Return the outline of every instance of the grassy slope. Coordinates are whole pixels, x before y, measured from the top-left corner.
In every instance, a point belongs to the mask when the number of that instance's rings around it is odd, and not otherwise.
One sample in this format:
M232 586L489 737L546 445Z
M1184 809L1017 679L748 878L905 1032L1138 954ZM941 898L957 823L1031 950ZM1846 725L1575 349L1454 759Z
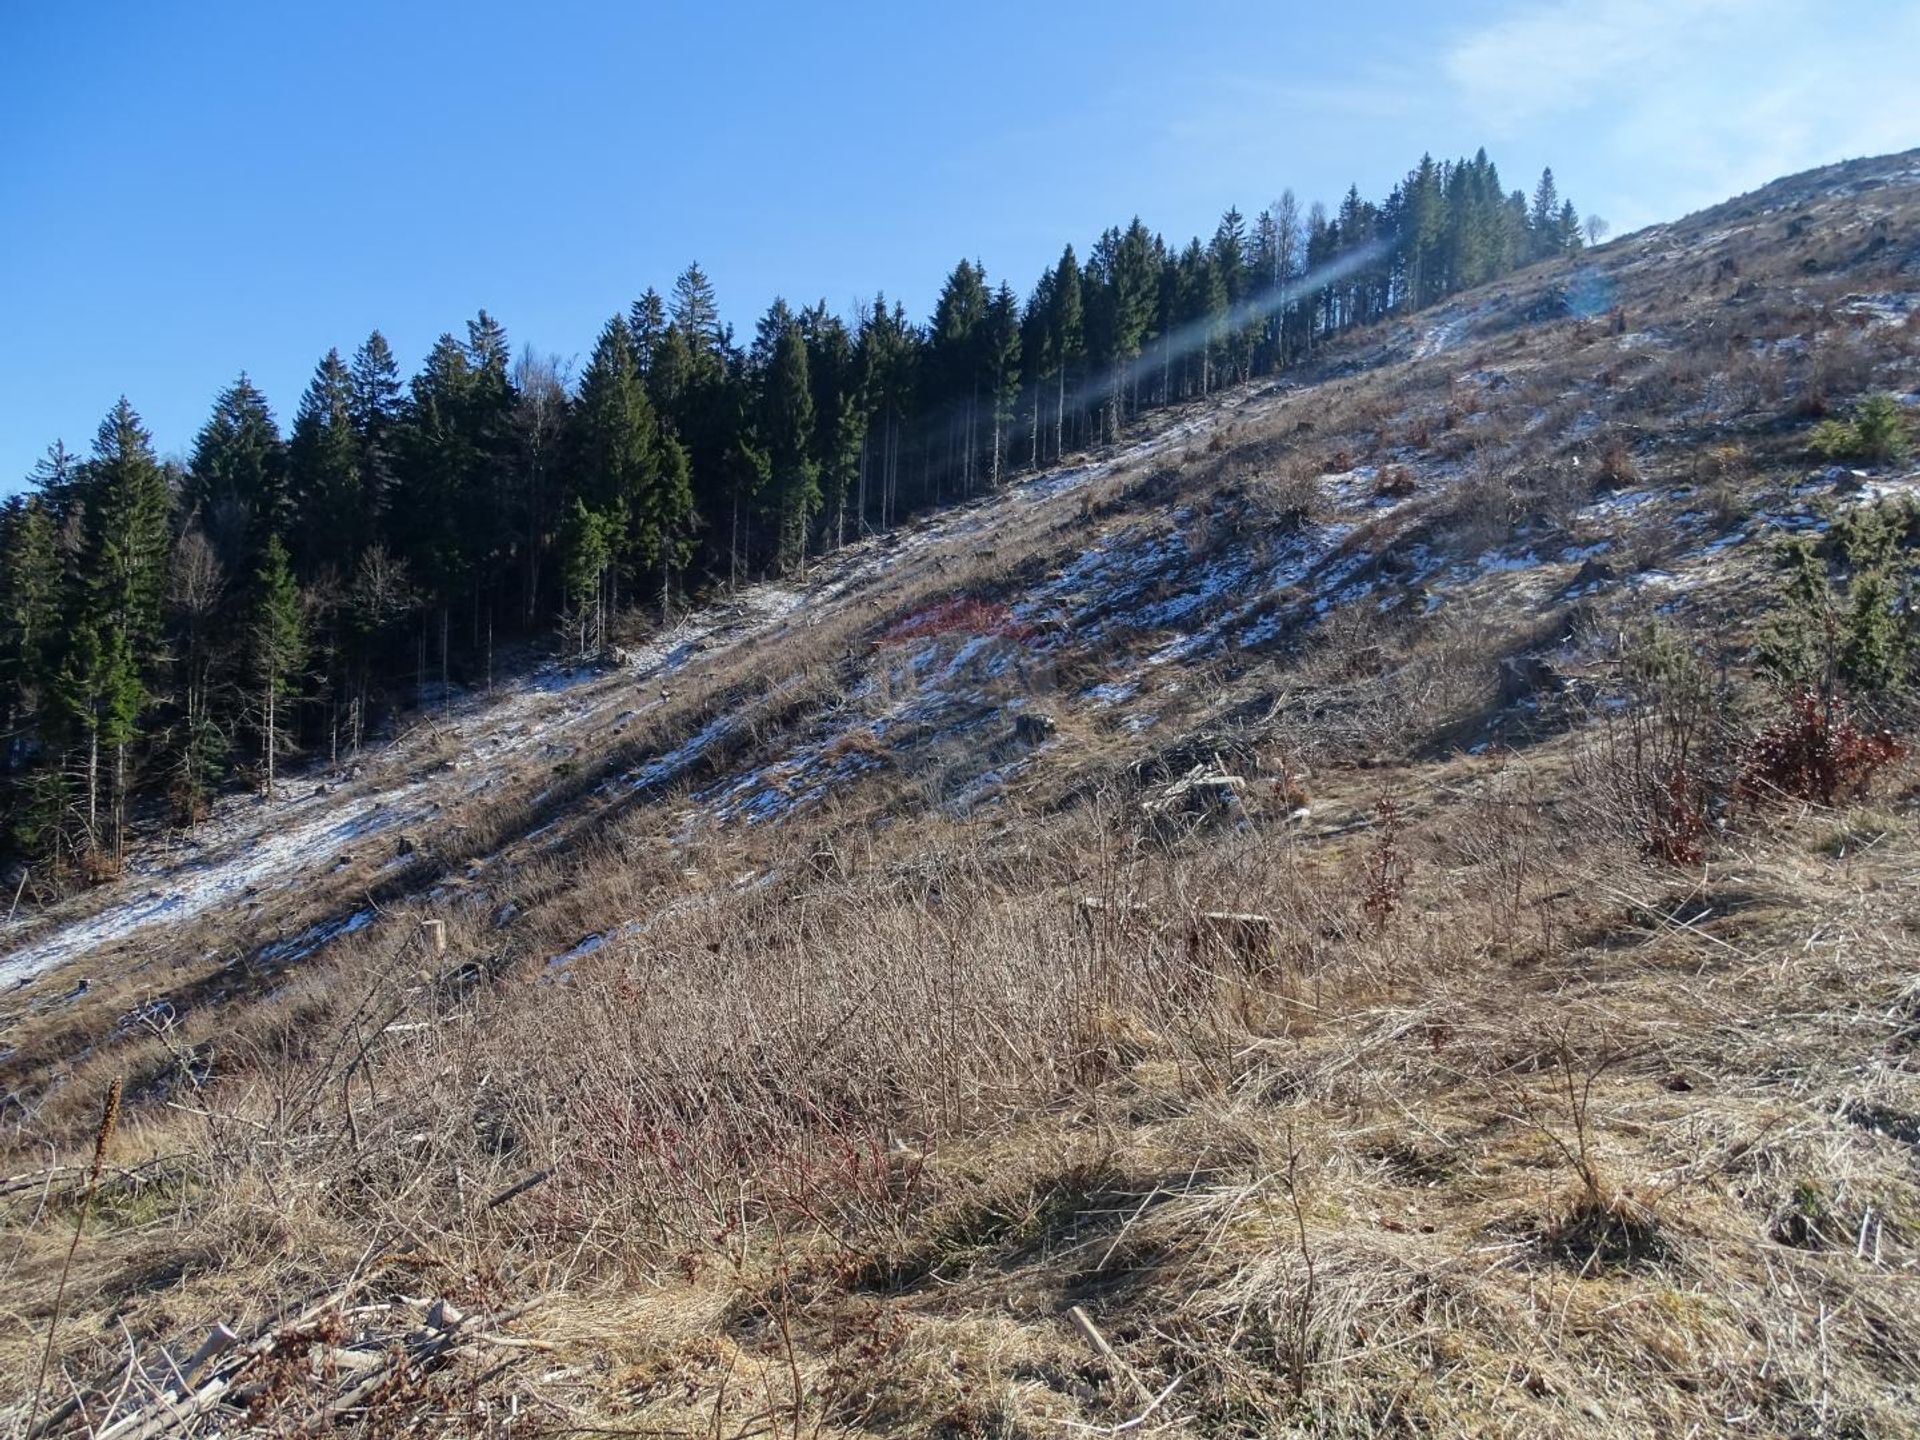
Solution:
M397 1335L420 1296L481 1309L543 1299L514 1331L551 1349L501 1351L382 1398L375 1420L465 1430L503 1414L653 1433L1053 1433L1125 1421L1177 1382L1146 1424L1203 1433L1906 1433L1919 1386L1920 1316L1914 777L1887 776L1870 809L1737 809L1701 867L1648 862L1617 638L1656 607L1735 674L1767 581L1766 535L1812 515L1803 412L1871 387L1914 391L1920 336L1883 297L1920 290L1916 179L1905 160L1805 178L1596 254L1621 318L1529 319L1560 274L1541 270L1343 348L1302 388L1227 396L1172 447L1132 455L1058 495L987 507L770 635L702 657L637 722L582 730L568 771L528 765L431 831L432 867L381 892L382 919L287 968L215 969L187 956L249 948L221 916L177 938L170 978L111 977L91 1005L49 1006L60 977L13 1001L13 1173L86 1157L91 1113L111 1074L132 1077L108 1185L86 1225L58 1349L74 1377L111 1373L128 1344L188 1343L214 1318L248 1330L351 1281L367 1334ZM59 1176L11 1192L0 1369L30 1378L77 1203ZM1242 822L1166 827L1138 810L1164 780L1215 758L1248 780ZM1011 608L987 629L886 644L888 632L952 595ZM1193 917L1217 909L1271 916L1274 952L1256 972ZM257 1401L262 1426L287 1428L324 1386L291 1363ZM357 903L358 873L309 886L273 914L288 929ZM740 721L663 787L629 780L724 716ZM1735 682L1713 734L1749 733L1768 701ZM1527 693L1517 655L1551 661L1565 694ZM158 988L180 1017L156 1028L118 1023ZM1062 1318L1080 1304L1118 1354L1100 1357ZM445 920L450 954L424 957L416 921ZM1011 732L1021 710L1055 721L1037 748ZM486 1199L543 1170L545 1182L494 1207Z

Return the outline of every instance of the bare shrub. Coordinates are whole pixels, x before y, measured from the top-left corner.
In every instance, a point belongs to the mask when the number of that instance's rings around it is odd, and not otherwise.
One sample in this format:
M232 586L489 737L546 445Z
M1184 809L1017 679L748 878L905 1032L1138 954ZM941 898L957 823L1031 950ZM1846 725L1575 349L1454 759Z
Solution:
M1765 727L1748 746L1739 780L1740 793L1750 800L1789 799L1831 806L1839 800L1864 794L1879 772L1908 752L1888 731L1864 732L1853 722L1842 699L1808 691L1791 699L1786 714Z

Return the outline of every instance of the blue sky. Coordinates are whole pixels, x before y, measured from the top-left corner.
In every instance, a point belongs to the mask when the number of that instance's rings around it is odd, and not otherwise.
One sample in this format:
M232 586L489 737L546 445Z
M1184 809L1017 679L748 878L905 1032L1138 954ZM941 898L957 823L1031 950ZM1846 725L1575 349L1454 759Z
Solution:
M1023 294L1060 247L1137 213L1172 239L1208 232L1229 203L1254 211L1285 187L1332 203L1352 180L1377 197L1427 148L1444 157L1487 145L1512 189L1552 163L1565 193L1624 232L1821 162L1920 145L1920 0L1511 0L1322 4L1217 0L1190 13L1163 3L1021 4L444 4L333 0L322 6L95 0L95 4L9 4L0 20L0 489L11 489L56 436L79 450L122 391L145 416L163 453L185 454L216 390L247 369L287 424L319 355L382 327L409 371L437 336L487 306L521 346L581 355L607 316L696 257L716 282L726 317L745 334L773 294L846 308L882 289L922 317L954 261L974 256Z

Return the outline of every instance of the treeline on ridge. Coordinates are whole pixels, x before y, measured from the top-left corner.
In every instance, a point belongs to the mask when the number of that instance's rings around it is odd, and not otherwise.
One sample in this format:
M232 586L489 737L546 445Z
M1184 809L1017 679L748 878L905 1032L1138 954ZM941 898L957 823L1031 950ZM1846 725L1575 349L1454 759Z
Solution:
M1506 192L1486 152L1456 163L1422 162L1379 204L1351 189L1336 210L1300 206L1290 191L1252 220L1229 209L1211 238L1173 247L1138 221L1103 232L1083 261L1069 245L1023 299L971 259L955 267L924 325L881 297L845 317L775 299L743 346L722 319L713 287L697 265L608 321L576 381L556 358L511 351L504 328L486 312L439 340L408 383L378 331L351 355L325 354L284 436L264 396L244 375L219 395L185 465L161 461L133 406L121 398L82 458L56 442L0 516L0 856L52 882L117 874L136 807L191 825L223 786L243 778L270 793L279 756L352 751L395 709L492 676L496 643L553 632L571 656L597 654L619 616L641 608L665 620L698 588L802 571L811 557L1114 436L1133 415L1300 363L1324 338L1427 306L1526 263L1581 247L1583 226L1546 171L1532 195Z

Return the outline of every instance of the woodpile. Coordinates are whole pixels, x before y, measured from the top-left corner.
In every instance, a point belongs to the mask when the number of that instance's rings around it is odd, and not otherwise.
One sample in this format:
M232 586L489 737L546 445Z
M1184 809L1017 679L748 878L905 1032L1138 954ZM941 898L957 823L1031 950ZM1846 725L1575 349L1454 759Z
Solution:
M83 1433L101 1440L149 1440L211 1431L226 1435L316 1433L368 1416L385 1396L416 1395L428 1377L469 1355L497 1360L503 1355L549 1348L538 1341L502 1333L502 1327L526 1313L535 1302L503 1308L487 1315L469 1315L443 1297L430 1303L418 1324L407 1318L423 1302L400 1300L350 1306L344 1290L244 1340L233 1327L217 1323L184 1359L162 1354L129 1360L118 1372L82 1387L38 1418L27 1433L31 1438Z
M1248 784L1244 777L1229 773L1217 759L1211 763L1196 764L1186 774L1159 788L1139 806L1142 814L1151 821L1161 822L1179 820L1201 822L1240 813L1241 797Z

